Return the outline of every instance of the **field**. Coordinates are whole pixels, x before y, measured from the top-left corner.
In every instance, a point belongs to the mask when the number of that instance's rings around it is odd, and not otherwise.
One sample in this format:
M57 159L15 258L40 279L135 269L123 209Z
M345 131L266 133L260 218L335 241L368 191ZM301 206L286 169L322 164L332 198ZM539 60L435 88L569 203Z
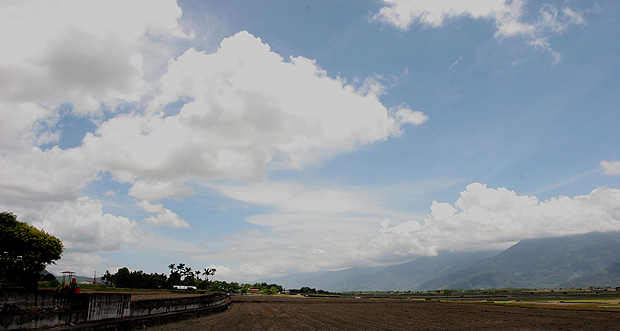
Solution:
M572 305L565 302L554 304L555 299L530 301L521 299L475 300L464 301L457 298L450 300L351 298L310 298L290 296L235 296L233 305L228 311L218 314L205 317L147 329L164 331L181 330L377 330L551 330L620 330L620 311L617 297L615 303L603 304L601 310L594 310L599 304L591 300L585 303L586 307L576 304L570 309L554 309Z

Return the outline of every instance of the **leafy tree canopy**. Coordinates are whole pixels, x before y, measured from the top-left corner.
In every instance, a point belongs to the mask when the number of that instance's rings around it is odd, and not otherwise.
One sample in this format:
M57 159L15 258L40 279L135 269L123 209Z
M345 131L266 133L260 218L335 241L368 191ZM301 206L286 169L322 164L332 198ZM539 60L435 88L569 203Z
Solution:
M47 264L54 264L54 261L60 259L63 251L63 243L57 238L24 222L18 221L16 216L9 212L0 212L0 282L3 287L23 287L32 289L37 287L37 282L40 280L41 274Z
M212 276L216 273L216 268L205 268L201 270L192 271L192 268L183 263L177 264L169 264L170 276L155 273L151 274L145 273L141 270L135 271L131 271L126 267L121 268L113 275L108 270L102 278L105 284L126 288L156 289L167 288L173 288L174 285L181 285L196 286L197 289L215 293L246 293L253 289L257 289L263 294L273 294L282 293L284 289L281 285L264 283L246 284L240 284L236 282L229 283L225 281L215 280L209 280L207 276ZM200 277L204 275L204 280Z

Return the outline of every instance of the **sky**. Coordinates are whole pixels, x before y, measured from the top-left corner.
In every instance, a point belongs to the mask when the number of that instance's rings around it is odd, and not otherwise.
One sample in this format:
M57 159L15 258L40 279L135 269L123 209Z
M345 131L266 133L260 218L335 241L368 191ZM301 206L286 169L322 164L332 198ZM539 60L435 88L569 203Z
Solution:
M86 1L82 0L22 1L1 0L0 15L0 210L13 212L21 220L60 238L66 247L62 259L47 268L52 272L71 270L85 276L121 268L168 274L168 264L182 262L194 269L217 268L215 279L248 282L300 272L338 270L352 267L395 265L444 250L471 251L506 248L523 239L620 230L620 4L616 1L526 0L368 0Z

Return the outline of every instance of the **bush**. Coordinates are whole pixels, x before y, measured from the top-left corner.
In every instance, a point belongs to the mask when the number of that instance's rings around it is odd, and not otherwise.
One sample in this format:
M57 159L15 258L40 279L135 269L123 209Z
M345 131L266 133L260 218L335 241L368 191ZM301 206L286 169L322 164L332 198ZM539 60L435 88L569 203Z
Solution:
M42 281L38 282L38 286L39 288L44 287L51 287L56 288L60 287L61 283L58 280L54 279L52 280Z

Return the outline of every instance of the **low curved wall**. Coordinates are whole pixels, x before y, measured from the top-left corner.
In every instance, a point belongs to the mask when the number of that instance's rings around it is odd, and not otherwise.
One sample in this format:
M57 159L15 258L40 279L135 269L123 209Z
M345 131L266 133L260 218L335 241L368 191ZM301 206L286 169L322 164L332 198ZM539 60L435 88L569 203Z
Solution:
M206 308L221 305L227 297L226 295L218 294L209 294L211 295L195 296L184 298L159 299L143 300L131 302L131 317L138 317L166 313Z
M189 319L196 318L222 312L228 309L231 303L231 299L227 298L221 304L202 308L149 315L138 317L132 317L114 320L107 320L96 322L92 322L71 326L60 327L54 328L54 331L103 331L132 330L143 329L147 327L157 326L172 323L183 321Z
M0 314L0 330L20 330L46 328L74 324L66 329L81 329L80 324L84 324L84 330L89 329L96 330L95 324L99 324L101 330L105 329L106 324L114 325L121 323L138 323L135 325L156 325L164 323L168 320L173 321L194 316L200 316L227 309L231 301L225 294L212 294L182 298L145 300L131 302L131 294L103 293L73 294L61 294L53 292L24 293L18 292L0 293L0 303L2 307ZM129 325L124 329L135 328ZM84 323L93 325L88 326Z

